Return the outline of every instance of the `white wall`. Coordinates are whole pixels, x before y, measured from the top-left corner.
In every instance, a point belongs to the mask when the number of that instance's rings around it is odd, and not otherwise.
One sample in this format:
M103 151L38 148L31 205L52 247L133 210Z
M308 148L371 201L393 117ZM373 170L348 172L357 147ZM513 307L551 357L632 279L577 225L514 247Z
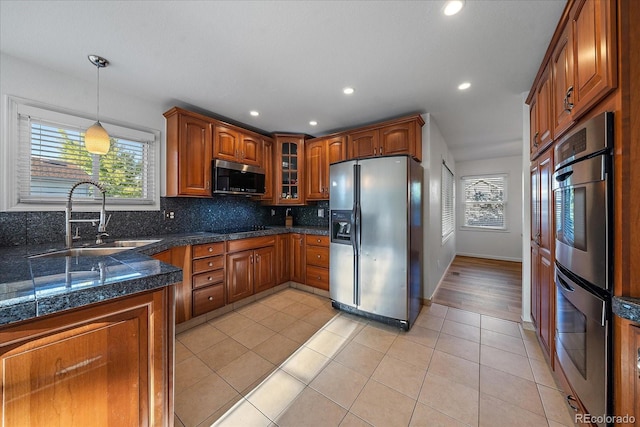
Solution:
M86 81L29 63L0 52L0 115L2 126L0 134L0 167L7 171L8 150L16 141L9 141L7 121L8 120L7 97L12 96L26 99L48 105L54 110L70 113L95 120L96 110L96 68L86 59L82 63L86 68ZM100 71L100 118L108 130L107 123L121 124L153 131L160 131L161 138L160 142L161 154L159 182L161 186L161 194L165 193L164 162L165 141L164 137L165 121L162 114L166 110L165 106L125 94L109 88L105 83L108 79L109 67ZM7 191L7 180L1 178L0 191Z
M423 129L423 150L424 186L425 190L424 203L424 298L431 299L443 276L456 254L456 231L443 243L442 241L441 214L441 174L443 159L456 175L454 160L445 141L434 120L428 113L422 116L426 120Z
M514 261L522 261L522 156L516 156L490 159L456 162L456 185L457 220L456 253L460 255ZM464 217L464 206L462 201L464 192L461 181L461 177L485 174L507 174L506 230L502 231L486 230L473 230L462 228Z

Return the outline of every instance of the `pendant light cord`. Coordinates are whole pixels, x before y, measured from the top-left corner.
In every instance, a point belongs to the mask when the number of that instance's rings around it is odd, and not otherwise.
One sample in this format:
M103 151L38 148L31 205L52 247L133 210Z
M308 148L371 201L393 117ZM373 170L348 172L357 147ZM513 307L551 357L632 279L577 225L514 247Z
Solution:
M96 120L99 124L99 112L100 100L99 81L99 74L100 66L98 65L96 65L97 71L97 118Z

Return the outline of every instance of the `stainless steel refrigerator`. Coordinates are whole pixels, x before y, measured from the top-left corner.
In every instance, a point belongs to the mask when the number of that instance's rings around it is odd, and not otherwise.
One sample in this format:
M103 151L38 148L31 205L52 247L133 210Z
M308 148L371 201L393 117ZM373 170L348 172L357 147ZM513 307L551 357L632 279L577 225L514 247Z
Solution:
M423 288L422 257L423 245L422 216L423 168L418 162L407 156L390 156L340 162L330 166L330 294L333 307L404 328L408 330L415 320L421 308Z

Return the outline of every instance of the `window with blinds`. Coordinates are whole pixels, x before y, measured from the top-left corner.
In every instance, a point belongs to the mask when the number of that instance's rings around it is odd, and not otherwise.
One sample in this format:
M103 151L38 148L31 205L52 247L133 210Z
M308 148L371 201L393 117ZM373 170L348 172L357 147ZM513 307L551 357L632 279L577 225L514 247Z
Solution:
M506 229L505 212L507 200L506 194L506 187L507 175L483 175L482 176L461 177L463 191L464 217L463 227L469 227L491 229Z
M58 203L65 200L71 187L80 180L91 180L98 181L106 188L107 202L112 205L117 204L138 205L153 204L155 195L155 181L156 137L153 133L117 126L105 126L111 138L111 146L109 152L103 156L87 153L84 144L84 132L93 122L80 118L29 106L18 106L18 139L19 143L17 171L18 179L18 203L33 204ZM92 191L90 186L86 186L87 191L80 191L86 187L82 186L74 195L74 199L88 203L101 201L100 191Z
M442 232L442 239L443 241L454 232L455 225L454 206L455 195L454 192L454 174L443 161L442 165L441 178L441 210Z

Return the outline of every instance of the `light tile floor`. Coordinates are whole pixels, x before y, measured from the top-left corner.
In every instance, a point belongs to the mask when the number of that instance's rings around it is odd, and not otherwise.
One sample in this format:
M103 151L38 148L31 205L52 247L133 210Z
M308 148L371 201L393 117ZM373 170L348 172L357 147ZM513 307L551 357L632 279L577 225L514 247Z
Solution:
M573 426L572 418L539 346L533 331L525 330L517 323L440 305L425 306L412 329L406 332L334 310L327 299L291 288L282 291L179 334L176 339L175 422L177 427L232 426L466 426Z

